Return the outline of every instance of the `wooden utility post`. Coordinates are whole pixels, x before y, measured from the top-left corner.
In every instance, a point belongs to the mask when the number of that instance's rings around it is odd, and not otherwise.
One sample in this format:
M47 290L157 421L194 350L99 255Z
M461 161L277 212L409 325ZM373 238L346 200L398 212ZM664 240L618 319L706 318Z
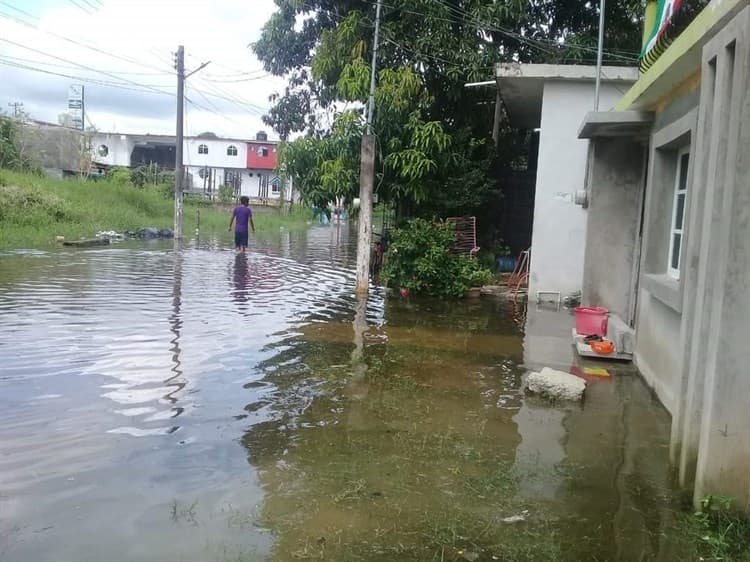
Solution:
M375 175L375 138L373 134L372 125L374 113L377 57L382 0L378 0L376 14L371 71L370 93L368 101L366 131L362 138L361 151L359 231L358 239L356 277L356 293L366 295L369 291L369 282L372 229L372 206Z
M18 119L21 114L22 109L24 105L23 102L10 102L9 101L8 106L13 108L13 117L14 119Z
M176 141L175 154L175 186L174 199L175 203L174 210L174 238L178 241L182 236L183 212L183 192L182 185L184 173L183 166L184 109L184 83L185 79L184 56L184 47L179 45L176 55L177 87Z

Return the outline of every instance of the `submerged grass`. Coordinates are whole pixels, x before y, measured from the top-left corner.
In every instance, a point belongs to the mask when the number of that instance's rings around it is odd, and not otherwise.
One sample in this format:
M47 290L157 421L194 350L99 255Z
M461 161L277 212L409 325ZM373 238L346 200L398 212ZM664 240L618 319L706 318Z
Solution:
M171 227L173 223L173 202L157 189L142 188L105 181L60 180L33 175L0 170L0 248L44 248L53 244L56 236L63 236L68 239L91 237L101 230L133 230L144 226ZM201 234L208 235L226 232L229 220L230 206L213 205L194 199L187 199L185 207L185 232L191 233L195 230L196 210L200 213ZM255 223L259 230L276 231L280 228L305 228L311 214L305 209L298 208L291 215L281 215L276 209L262 209L256 213Z

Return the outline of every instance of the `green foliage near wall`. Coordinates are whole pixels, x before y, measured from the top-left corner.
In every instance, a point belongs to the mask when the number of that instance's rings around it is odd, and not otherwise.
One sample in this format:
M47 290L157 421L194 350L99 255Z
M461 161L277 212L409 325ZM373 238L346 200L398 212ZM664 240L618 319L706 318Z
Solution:
M478 261L467 256L454 254L450 251L455 242L455 232L449 224L439 223L417 218L409 221L402 227L393 230L382 277L391 286L397 289L407 289L410 293L433 296L459 298L465 296L469 288L483 285L491 282L493 276L491 272L480 265Z
M0 115L0 168L18 171L38 173L41 171L38 165L24 153L18 127L19 123L13 119Z

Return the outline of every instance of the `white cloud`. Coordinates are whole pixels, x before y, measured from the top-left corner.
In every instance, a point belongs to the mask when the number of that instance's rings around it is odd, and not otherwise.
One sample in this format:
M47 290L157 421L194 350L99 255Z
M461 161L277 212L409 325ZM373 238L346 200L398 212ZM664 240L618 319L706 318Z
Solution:
M108 82L119 82L136 89L165 91L171 95L114 88L99 84L86 84L87 113L99 130L108 131L170 134L174 132L175 96L176 86L172 68L173 54L179 44L185 45L188 72L209 59L212 64L188 79L187 98L211 112L188 104L186 133L195 134L209 130L221 135L251 138L263 125L259 117L269 106L268 95L283 89L284 80L267 76L247 44L259 38L261 28L275 9L273 0L149 0L102 0L102 7L89 15L70 3L59 2L36 13L28 8L36 20L0 5L0 13L24 19L36 26L37 30L0 16L1 38L42 52L36 52L0 40L0 61ZM0 70L0 101L4 108L9 101L22 101L33 117L53 121L66 109L68 86L77 80L1 65ZM119 59L60 39L55 33L123 58ZM108 73L102 74L75 66L82 65Z

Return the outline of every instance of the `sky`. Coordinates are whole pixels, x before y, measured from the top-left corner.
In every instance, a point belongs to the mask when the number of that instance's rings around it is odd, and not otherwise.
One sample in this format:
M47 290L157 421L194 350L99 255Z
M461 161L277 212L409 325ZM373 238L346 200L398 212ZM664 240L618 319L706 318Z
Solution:
M266 73L248 45L258 39L263 25L275 10L272 0L0 0L0 109L13 113L9 103L22 101L24 109L32 118L57 123L59 115L67 111L69 87L74 84L85 85L86 123L103 132L175 134L176 78L173 68L174 54L181 43L185 48L187 73L208 60L211 64L187 79L185 132L189 135L210 131L222 136L252 139L259 130L266 130L272 139L278 136L261 122L261 116L270 106L269 95L283 91L285 80Z

